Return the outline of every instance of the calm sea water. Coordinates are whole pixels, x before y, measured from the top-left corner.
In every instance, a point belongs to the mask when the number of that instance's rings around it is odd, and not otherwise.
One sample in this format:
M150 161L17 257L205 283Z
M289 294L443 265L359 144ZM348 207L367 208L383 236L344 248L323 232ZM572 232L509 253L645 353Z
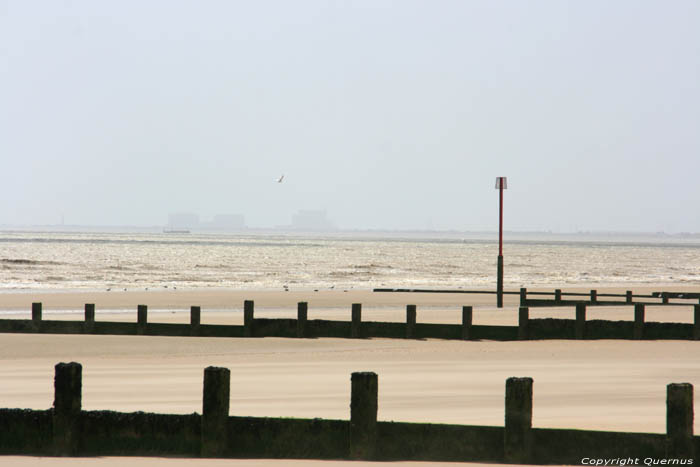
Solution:
M47 289L83 289L104 290L110 288L137 290L165 288L220 288L247 289L307 289L395 287L477 288L493 287L495 282L497 246L493 241L473 239L424 239L325 237L282 235L207 235L72 233L24 233L0 232L0 291L13 291ZM628 239L617 237L615 242L583 240L555 241L544 239L508 240L504 251L507 288L562 285L672 283L683 284L700 284L700 243Z

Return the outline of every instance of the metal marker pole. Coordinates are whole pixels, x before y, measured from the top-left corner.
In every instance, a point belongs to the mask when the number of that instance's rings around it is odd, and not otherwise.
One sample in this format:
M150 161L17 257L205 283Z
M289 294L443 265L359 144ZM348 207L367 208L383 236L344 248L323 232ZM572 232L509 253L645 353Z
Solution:
M497 177L496 182L496 188L499 189L499 252L497 266L497 308L503 308L503 249L502 251L503 243L503 191L507 186L506 177Z

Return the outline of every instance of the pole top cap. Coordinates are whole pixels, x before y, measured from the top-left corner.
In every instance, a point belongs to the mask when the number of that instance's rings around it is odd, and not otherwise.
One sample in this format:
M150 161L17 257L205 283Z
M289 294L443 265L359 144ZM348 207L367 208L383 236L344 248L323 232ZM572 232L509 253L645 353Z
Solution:
M496 179L495 188L498 189L507 189L507 177L497 177Z

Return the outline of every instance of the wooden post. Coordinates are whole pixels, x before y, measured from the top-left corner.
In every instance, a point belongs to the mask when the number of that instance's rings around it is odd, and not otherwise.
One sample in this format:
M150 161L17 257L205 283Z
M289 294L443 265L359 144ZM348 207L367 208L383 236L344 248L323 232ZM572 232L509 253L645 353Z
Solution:
M55 366L53 417L53 450L55 455L62 456L76 456L79 444L82 382L82 366L78 363L72 362L70 363L60 363Z
M147 323L147 305L137 305L137 334L144 334L146 329Z
M694 340L700 340L700 304L698 305L694 305L694 325L693 334Z
M297 337L302 338L306 337L307 333L308 304L307 302L298 302L297 313Z
M190 323L191 335L195 336L200 334L201 314L201 310L200 306L191 306L190 313Z
M361 338L361 313L362 305L357 303L352 304L352 308L351 337L354 338Z
M244 337L253 337L254 333L254 301L250 300L244 300Z
M42 303L40 302L35 302L33 303L32 304L32 318L33 324L40 325L40 324L42 320Z
M527 306L527 289L525 288L520 288L520 306Z
M472 306L462 306L462 339L467 340L471 339L471 331L473 315L473 310Z
M518 340L527 340L529 337L529 307L520 306L519 309L519 315Z
M555 303L557 304L561 304L562 298L562 293L561 289L555 289Z
M201 456L206 457L221 457L226 454L228 442L228 425L230 390L230 369L210 366L204 370L203 400L203 408L201 420Z
M692 384L686 383L670 384L667 387L667 424L666 447L666 456L670 458L693 458L694 453L693 444L693 424L694 420L693 397L693 388Z
M528 377L522 378L510 377L506 381L505 419L504 442L504 460L508 463L529 463L533 450L532 427L532 411L533 379Z
M582 303L576 303L576 312L575 335L576 339L585 339L586 312L586 304Z
M632 304L633 302L633 294L631 290L627 290L629 291L626 291L626 303L628 304Z
M95 304L86 303L84 306L84 314L85 328L89 333L94 329L95 319Z
M414 338L415 332L416 322L417 316L416 305L406 305L406 333L405 337L408 339Z
M590 293L590 300L591 304L596 304L597 302L597 290L591 290Z
M375 457L377 430L378 392L378 377L376 373L370 372L356 372L351 374L351 404L350 427L350 459L371 459Z
M634 309L634 330L633 337L635 340L639 340L643 338L643 333L645 317L645 304L635 304Z

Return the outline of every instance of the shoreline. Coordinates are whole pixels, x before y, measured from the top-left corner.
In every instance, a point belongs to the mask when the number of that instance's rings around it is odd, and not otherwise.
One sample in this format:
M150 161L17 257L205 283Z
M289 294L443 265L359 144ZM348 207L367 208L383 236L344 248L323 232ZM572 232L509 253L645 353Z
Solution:
M241 306L244 300L252 300L264 307L285 307L294 306L301 301L307 301L311 307L313 302L320 306L334 308L348 306L353 303L361 303L381 307L411 304L431 306L458 305L495 306L496 296L491 290L484 289L484 294L459 293L459 289L452 293L374 292L370 289L315 290L243 289L227 289L208 288L200 289L103 291L89 290L49 290L14 292L0 290L0 310L11 309L31 308L31 303L39 301L49 308L70 308L77 309L86 303L95 303L99 309L132 308L141 303L156 308L182 308L194 305L217 309L228 309ZM553 291L558 288L565 292L588 292L596 289L599 294L608 293L624 294L626 290L631 290L636 294L647 294L660 291L700 292L700 285L655 283L635 286L627 284L597 285L568 287L562 286L528 288L528 291ZM519 298L518 294L508 294L504 296L504 306L517 306Z

